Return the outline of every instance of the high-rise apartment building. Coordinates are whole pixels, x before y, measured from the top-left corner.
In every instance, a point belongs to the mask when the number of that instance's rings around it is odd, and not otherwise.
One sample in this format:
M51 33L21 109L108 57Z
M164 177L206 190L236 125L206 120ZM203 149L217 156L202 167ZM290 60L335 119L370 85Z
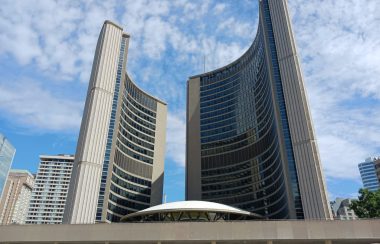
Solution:
M332 212L334 219L341 220L353 220L358 219L357 215L355 213L351 208L350 210L350 205L352 202L352 200L348 198L347 199L341 198L336 198L335 201L330 202L331 206Z
M255 39L246 53L231 64L210 72L190 77L187 90L187 141L186 164L186 200L206 200L230 205L275 219L293 218L304 219L331 219L331 214L324 179L305 88L291 25L291 21L286 0L259 0L259 25Z
M73 155L68 155L60 154L58 155L40 155L40 162L33 189L26 221L27 224L61 224L62 222L64 212L72 171L74 159Z
M364 161L366 162L359 163L358 167L359 169L364 189L365 188L366 188L371 191L376 191L380 189L380 177L378 177L378 175L376 171L376 165L379 170L380 166L380 164L379 159L373 158L368 158Z
M33 186L34 184L34 177L29 171L25 170L17 170L11 169L9 174L0 203L0 225L15 224L23 224L25 223Z
M107 20L103 26L97 44L86 101L77 147L68 203L65 212L65 223L92 223L96 221L107 222L118 222L124 215L162 203L164 168L164 160L166 129L166 119L167 107L165 103L138 88L126 72L126 65L129 40L130 36L123 32L122 28Z
M0 133L0 199L2 196L3 188L4 188L11 165L16 151L12 144L9 141L4 135Z

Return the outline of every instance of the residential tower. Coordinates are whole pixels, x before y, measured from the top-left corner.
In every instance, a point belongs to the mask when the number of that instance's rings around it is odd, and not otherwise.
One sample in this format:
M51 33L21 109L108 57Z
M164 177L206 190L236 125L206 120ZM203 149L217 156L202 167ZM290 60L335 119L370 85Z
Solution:
M29 224L61 224L63 217L72 171L74 159L73 155L58 154L60 155L40 155L40 162L32 192L26 223Z
M25 170L21 170L11 169L5 186L3 196L0 202L0 224L4 225L11 224L23 224L25 223L30 200L34 183L34 177L29 171Z

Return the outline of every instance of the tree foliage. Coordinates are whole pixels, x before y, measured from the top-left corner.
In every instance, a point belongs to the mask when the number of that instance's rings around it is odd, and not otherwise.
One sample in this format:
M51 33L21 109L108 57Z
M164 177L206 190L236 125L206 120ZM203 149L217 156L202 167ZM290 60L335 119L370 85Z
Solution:
M360 196L359 194L358 200L353 200L350 206L351 209L354 210L355 214L360 218L380 218L380 190L378 190L374 192L372 192L367 189L360 189L359 192Z

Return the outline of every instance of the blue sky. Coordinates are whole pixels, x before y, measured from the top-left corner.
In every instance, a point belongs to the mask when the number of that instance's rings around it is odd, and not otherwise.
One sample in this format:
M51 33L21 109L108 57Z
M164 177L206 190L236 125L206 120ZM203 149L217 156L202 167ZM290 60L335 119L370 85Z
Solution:
M229 63L244 53L254 39L258 20L258 4L256 0L218 1L185 0L171 1L115 1L109 0L95 1L43 1L3 0L0 15L0 132L6 135L18 150L12 167L36 171L40 154L74 154L96 42L104 19L109 19L123 26L125 31L131 34L127 68L134 81L144 90L168 102L167 151L165 165L165 191L168 201L184 199L185 117L185 86L187 77L203 72L203 57L206 56L206 70L208 71ZM380 24L380 2L376 0L363 1L345 0L289 0L293 26L304 75L330 198L354 196L361 185L357 164L367 157L380 155L380 32L376 31Z

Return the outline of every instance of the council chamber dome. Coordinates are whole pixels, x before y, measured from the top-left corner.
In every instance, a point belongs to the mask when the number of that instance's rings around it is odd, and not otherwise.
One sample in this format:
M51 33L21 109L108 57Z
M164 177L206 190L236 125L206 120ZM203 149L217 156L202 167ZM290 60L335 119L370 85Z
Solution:
M204 201L179 201L159 205L148 208L135 213L129 214L125 216L121 219L121 222L148 222L171 221L210 221L208 222L217 221L246 220L263 219L262 216L243 210L237 208L222 204Z

